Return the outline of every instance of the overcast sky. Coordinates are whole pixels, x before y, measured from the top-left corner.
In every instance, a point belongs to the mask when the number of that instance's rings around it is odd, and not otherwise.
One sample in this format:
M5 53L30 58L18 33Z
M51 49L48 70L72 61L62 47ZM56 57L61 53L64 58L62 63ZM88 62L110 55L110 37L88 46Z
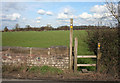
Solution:
M48 24L49 24L54 27L62 26L64 25L68 25L69 27L69 19L72 18L74 19L74 25L97 25L101 18L105 16L109 16L110 14L106 8L106 6L104 2L1 2L2 6L0 9L3 12L1 13L0 14L0 19L2 22L2 27L3 29L6 25L10 29L14 28L17 23L22 27L23 27L24 29L25 25L29 25L34 27L38 27L45 26ZM108 21L114 19L111 17L103 19L102 18L103 25L107 25L107 23Z

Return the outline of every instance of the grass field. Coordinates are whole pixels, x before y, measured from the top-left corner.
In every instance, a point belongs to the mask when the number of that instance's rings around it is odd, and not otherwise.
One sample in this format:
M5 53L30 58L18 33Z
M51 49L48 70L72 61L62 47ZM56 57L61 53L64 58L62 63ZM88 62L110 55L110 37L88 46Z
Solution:
M68 46L69 48L69 31L45 31L39 32L33 31L29 31L27 32L6 32L2 33L2 46L15 46L30 47L37 47L46 48L52 46ZM90 52L87 45L85 41L87 36L87 32L83 30L79 31L74 31L73 34L75 38L77 35L79 43L78 46L79 44L78 49L78 54L92 54L92 52Z
M52 46L68 46L69 48L69 31L45 31L39 32L33 31L29 31L27 32L6 32L2 33L2 46L15 46L30 47L35 47L46 48ZM77 31L79 30L75 31L74 29L73 34L73 38L74 36L73 40L76 37L78 37L78 52L79 56L81 54L87 55L92 54L94 53L89 51L87 43L85 42L87 38L87 32L85 30L81 30ZM91 59L78 59L78 63L95 63L95 60ZM95 67L84 67L90 70L95 70ZM74 41L73 44L74 46ZM77 68L80 69L82 68Z

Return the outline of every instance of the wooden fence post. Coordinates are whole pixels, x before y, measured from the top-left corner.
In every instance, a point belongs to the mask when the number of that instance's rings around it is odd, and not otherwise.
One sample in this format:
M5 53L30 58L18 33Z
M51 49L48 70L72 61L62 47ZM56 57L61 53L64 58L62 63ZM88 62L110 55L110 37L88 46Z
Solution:
M119 30L120 28L120 0L118 3L118 22L119 20L118 25Z
M119 20L118 25L118 42L120 42L120 38L119 40L120 36L120 0L118 3L118 22ZM119 57L120 57L120 53L118 53L118 63L118 67L120 67L120 63L119 62L120 62L120 58ZM120 68L118 68L118 77L120 80ZM118 49L120 49L120 43L118 43Z
M32 54L32 48L30 48L30 58Z
M75 41L74 48L74 72L77 72L77 51L78 45L78 41L77 37L75 37Z
M73 37L73 19L71 17L70 22L70 63L69 61L70 67L70 71L74 71L72 70L73 64L72 53L72 49Z
M8 53L10 53L10 49L12 48L8 48Z
M98 74L100 71L100 60L101 56L100 47L100 43L98 43L97 52L97 66L96 66Z
M48 48L48 55L50 55L50 48Z

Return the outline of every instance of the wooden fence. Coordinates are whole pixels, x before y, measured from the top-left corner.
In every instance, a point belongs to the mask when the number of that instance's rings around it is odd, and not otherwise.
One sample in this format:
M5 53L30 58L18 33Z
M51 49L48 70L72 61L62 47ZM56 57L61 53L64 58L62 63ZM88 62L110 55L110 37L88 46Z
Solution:
M77 67L80 66L96 66L96 71L99 72L100 70L100 64L99 66L100 62L101 55L100 48L100 43L98 43L97 54L98 55L77 55L78 41L77 36L75 39L74 51L73 62L74 60L73 64L74 62L73 66L74 64L73 68L74 67L73 69L75 73L77 71ZM79 58L96 58L97 59L96 64L77 64L77 59Z

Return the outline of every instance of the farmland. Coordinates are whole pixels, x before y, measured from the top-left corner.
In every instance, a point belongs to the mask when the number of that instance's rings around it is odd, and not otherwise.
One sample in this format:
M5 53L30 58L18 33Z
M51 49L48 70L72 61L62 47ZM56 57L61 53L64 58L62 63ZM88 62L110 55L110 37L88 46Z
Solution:
M2 33L2 46L15 46L30 47L35 47L46 48L52 46L68 46L69 48L69 31L41 31L43 32L30 31L26 32L28 31L24 32L6 32ZM77 31L75 31L73 32L73 36L76 37L77 35L79 43L78 50L78 54L92 54L92 52L89 52L88 47L85 41L87 37L87 32L83 30L79 31L81 30Z

